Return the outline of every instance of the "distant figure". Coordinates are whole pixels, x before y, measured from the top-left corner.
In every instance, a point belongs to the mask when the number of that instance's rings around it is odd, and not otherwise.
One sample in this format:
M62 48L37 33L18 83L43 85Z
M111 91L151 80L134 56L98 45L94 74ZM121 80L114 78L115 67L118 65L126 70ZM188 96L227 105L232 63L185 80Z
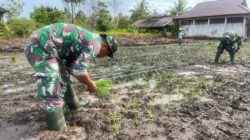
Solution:
M178 41L179 45L181 45L183 38L183 37L185 34L183 31L183 29L179 29L178 36Z
M242 45L242 40L240 36L233 32L226 32L225 34L224 32L222 39L220 41L220 45L218 46L218 50L215 57L215 63L218 63L220 57L224 50L225 50L229 53L230 57L230 62L233 63L234 63L234 59L235 55L238 51Z

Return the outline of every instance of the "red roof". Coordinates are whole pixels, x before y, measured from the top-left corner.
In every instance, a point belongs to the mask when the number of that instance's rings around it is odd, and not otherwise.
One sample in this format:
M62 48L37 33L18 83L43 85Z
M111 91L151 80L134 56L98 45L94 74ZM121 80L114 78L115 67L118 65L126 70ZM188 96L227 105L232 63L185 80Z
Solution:
M188 11L181 15L175 18L176 19L194 18L203 17L219 16L232 15L243 15L250 14L250 9L247 7L246 0L216 0L218 1L213 1L201 3L197 4L192 10Z

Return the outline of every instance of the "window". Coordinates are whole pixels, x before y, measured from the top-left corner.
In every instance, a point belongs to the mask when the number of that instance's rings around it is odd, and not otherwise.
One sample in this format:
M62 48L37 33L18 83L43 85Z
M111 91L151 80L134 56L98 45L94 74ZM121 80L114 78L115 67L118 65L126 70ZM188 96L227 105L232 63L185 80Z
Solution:
M195 21L196 26L197 25L202 24L208 24L208 19L198 19L196 20Z
M185 21L181 21L181 25L191 25L193 22L193 20L183 20Z
M215 19L210 19L210 24L224 24L225 22L225 18L213 18Z
M227 23L243 23L243 17L231 17L233 18L228 18L227 21Z

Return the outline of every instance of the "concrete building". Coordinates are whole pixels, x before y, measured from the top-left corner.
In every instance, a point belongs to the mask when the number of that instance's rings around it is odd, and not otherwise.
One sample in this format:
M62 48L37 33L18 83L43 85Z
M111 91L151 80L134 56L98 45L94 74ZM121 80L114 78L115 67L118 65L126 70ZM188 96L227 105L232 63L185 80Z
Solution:
M250 37L250 10L247 5L246 0L216 0L218 1L213 1L201 3L198 4L192 9L175 18L179 23L180 27L181 28L186 32L187 36L193 37L198 36L217 37L221 37L223 33L229 31L233 31L237 33L242 36Z

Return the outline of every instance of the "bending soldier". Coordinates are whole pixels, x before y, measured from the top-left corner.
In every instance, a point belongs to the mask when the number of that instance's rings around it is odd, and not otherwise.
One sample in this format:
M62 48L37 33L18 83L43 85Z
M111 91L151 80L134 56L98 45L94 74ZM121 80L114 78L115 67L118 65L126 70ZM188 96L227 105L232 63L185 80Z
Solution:
M242 45L241 37L235 33L231 32L228 32L224 33L219 45L218 48L215 58L215 63L218 63L220 57L224 50L225 50L229 53L230 57L230 62L233 63L234 63L234 59L235 55L238 51Z
M102 35L98 35L76 25L60 23L49 25L42 28L33 33L27 42L25 50L26 55L29 62L35 72L35 76L37 85L37 90L39 97L41 97L45 103L47 127L52 130L63 131L67 131L67 128L63 112L63 105L66 104L72 111L86 104L84 102L80 102L75 94L71 84L70 75L74 76L78 80L82 83L87 86L90 92L96 92L96 86L89 76L87 71L88 63L98 58L107 57L105 56L113 57L113 53L117 51L117 45L116 41L112 36Z

